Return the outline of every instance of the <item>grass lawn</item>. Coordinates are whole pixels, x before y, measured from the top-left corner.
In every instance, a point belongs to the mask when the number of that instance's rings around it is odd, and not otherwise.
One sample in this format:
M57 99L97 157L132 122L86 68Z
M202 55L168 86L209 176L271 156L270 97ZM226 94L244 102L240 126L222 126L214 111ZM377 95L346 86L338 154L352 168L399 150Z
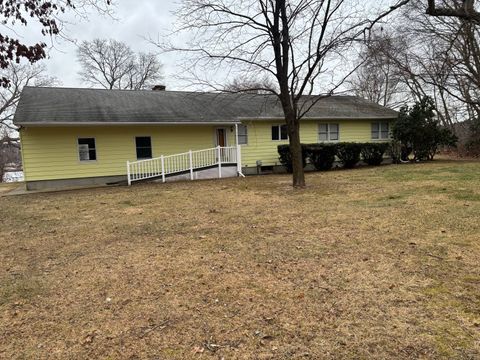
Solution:
M307 174L307 190L291 190L289 175L164 184L141 184L131 187L104 188L0 198L0 358L34 359L59 358L84 359L194 359L445 358L472 359L480 356L480 162L437 161L430 163Z

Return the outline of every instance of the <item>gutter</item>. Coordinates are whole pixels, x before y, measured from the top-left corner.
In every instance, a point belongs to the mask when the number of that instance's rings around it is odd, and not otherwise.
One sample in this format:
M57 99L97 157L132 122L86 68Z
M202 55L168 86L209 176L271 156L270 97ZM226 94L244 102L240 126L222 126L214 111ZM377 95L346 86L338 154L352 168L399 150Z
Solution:
M205 122L199 121L179 122L180 121L167 122L88 122L14 122L14 125L21 127L29 126L33 127L66 126L109 126L113 125L118 126L147 125L151 126L172 125L214 125L218 126L225 125L230 126L239 124L243 121L285 121L284 117L239 117L234 121L211 121ZM395 120L398 116L391 115L393 116L377 116L347 117L343 116L319 117L305 117L299 120L301 121L314 121L337 120Z
M226 125L230 126L241 123L239 120L234 122L47 122L18 122L16 125L20 127L40 127L63 126L99 126L112 125L121 126L144 125L154 126L163 125Z
M389 116L377 116L347 117L343 116L315 117L304 117L299 120L301 121L309 121L340 120L382 120L397 119L398 115L396 116L393 115ZM237 119L240 121L270 121L268 120L274 121L285 120L285 117L257 117L253 118L249 117L238 117Z

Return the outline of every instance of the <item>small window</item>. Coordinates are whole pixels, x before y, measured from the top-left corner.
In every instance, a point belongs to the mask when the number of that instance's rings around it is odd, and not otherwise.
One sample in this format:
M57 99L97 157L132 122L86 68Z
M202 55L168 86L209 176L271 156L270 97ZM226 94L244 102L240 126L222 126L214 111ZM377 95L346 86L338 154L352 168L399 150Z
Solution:
M319 124L319 140L320 142L329 141L338 141L339 139L339 124Z
M151 137L137 137L135 138L136 146L136 151L137 159L148 159L152 158L152 156Z
M390 137L389 124L388 122L373 122L372 125L372 134L371 132L372 139L377 140L389 139Z
M97 159L96 155L95 138L78 138L78 146L79 160L82 161L94 161Z
M276 125L272 126L272 140L278 141L279 140L288 140L288 138L287 125Z
M238 127L238 144L241 145L247 145L248 143L248 135L247 126L242 124L239 124Z

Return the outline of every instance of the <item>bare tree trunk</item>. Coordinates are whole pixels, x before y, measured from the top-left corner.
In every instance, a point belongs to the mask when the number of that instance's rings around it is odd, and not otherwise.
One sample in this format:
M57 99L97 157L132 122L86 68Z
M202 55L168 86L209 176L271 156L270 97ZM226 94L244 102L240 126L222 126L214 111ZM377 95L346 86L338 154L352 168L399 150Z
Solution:
M274 86L261 89L273 94L280 100L288 131L293 171L293 187L305 187L300 140L299 123L317 102L337 91L355 69L318 87L314 84L331 72L328 64L334 64L336 59L343 59L343 52L348 50L360 40L378 23L398 8L406 4L410 0L399 0L387 10L375 13L372 19L369 6L355 6L344 0L301 0L296 1L278 0L251 0L247 1L229 0L185 0L177 13L180 23L177 34L189 32L192 41L185 47L175 47L170 44L157 44L166 51L181 51L192 56L187 62L188 72L194 75L196 84L201 83L216 87L214 79L219 76L215 69L224 64L229 66L231 71L246 77L254 75L274 81ZM319 97L313 97L314 92L319 92ZM212 77L207 72L215 71Z
M5 170L5 166L4 162L2 158L0 158L0 183L2 183L4 179Z
M289 142L292 161L292 170L293 181L292 185L296 188L301 188L305 187L305 183L304 168L300 137L300 126L299 121L294 114L288 114L286 118L289 138Z
M453 123L449 108L449 106L446 99L445 98L445 93L441 87L439 90L439 94L442 104L442 106L444 110L444 126L446 126L455 133L455 128L453 125Z

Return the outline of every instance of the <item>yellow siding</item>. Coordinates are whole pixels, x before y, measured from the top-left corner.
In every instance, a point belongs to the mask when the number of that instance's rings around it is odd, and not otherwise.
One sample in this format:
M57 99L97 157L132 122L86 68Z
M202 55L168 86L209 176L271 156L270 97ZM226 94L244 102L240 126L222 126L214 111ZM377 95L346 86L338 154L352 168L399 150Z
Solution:
M271 129L272 125L277 125L281 122L264 121L260 122L256 121L245 122L248 128L248 145L242 145L242 166L256 166L256 161L261 160L263 165L275 165L279 164L278 157L277 146L281 144L288 144L288 141L271 141ZM372 141L371 136L371 123L374 121L366 120L346 120L316 121L302 121L300 128L301 143L318 143L318 124L323 123L332 123L339 124L339 141L344 142L367 142Z
M248 167L256 166L256 161L261 160L263 165L274 165L278 163L278 157L277 146L281 144L288 144L288 140L282 141L273 141L271 138L271 129L272 125L278 125L283 124L280 122L260 121L243 122L247 125L248 139L248 145L242 145L242 166L250 166Z
M135 136L151 136L153 157L183 152L214 147L215 143L214 126L191 126L116 126L76 127L62 127L22 128L21 135L26 181L121 175L126 175L126 161L136 161L135 142ZM87 162L79 162L77 142L78 137L94 137L96 142L97 156L97 161ZM231 127L227 127L228 144L234 145L234 137Z
M336 120L332 121L306 121L301 124L300 132L302 143L318 143L318 124L339 124L339 142L367 142L372 141L371 136L371 123L374 121L364 120Z
M173 125L169 126L102 126L80 127L30 127L21 129L22 151L26 181L122 175L126 175L126 161L136 161L135 136L151 136L153 156L157 156L215 147L215 126L205 125ZM256 166L256 161L261 160L263 165L278 165L277 145L289 143L287 141L271 141L271 125L280 125L280 121L250 121L245 123L248 128L248 145L242 145L242 166ZM364 142L371 141L371 121L363 120L348 121L342 120L329 121L339 124L340 141L353 141ZM98 160L91 162L79 162L77 141L78 137L95 137ZM304 121L300 129L302 143L318 143L318 121ZM227 133L227 145L235 145L234 126L225 126Z

